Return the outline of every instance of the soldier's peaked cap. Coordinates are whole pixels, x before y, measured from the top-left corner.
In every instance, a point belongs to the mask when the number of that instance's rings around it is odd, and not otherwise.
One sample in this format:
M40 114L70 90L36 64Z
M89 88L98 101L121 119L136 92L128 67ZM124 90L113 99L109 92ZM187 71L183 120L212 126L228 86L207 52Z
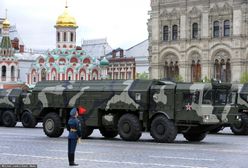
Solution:
M70 112L71 117L72 116L75 116L77 111L76 107L75 109L74 107Z

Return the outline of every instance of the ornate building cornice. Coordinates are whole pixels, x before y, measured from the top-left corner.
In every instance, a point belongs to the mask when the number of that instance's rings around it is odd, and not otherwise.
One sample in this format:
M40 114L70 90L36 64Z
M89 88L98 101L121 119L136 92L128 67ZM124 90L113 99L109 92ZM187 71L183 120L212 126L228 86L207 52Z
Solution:
M188 15L190 16L188 17L195 18L200 17L201 16L201 12L197 7L193 7L191 10L192 11L189 11Z

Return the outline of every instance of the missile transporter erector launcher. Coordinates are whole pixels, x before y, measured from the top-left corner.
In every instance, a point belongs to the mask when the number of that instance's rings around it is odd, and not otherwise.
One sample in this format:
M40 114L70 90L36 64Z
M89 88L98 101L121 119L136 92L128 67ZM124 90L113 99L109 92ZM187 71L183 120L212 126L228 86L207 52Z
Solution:
M236 102L237 96L237 92L230 92L232 84L193 84L181 83L177 84L170 82L158 80L103 80L99 81L45 81L37 83L32 92L27 94L26 98L23 99L24 109L31 111L37 121L43 121L43 128L46 135L50 137L59 137L62 133L69 117L69 111L74 107L83 106L87 111L82 120L82 138L86 138L92 133L93 129L99 129L103 137L112 138L119 134L122 139L130 141L135 141L139 139L143 131L149 131L152 137L158 142L173 142L179 132L183 134L186 139L190 141L200 141L204 139L208 131L224 123L236 123L240 122L240 115L238 112Z
M248 135L248 83L244 83L246 84L239 84L238 87L239 88L238 93L237 103L239 108L238 107L240 114L241 112L241 121L240 123L232 124L231 127L230 127L233 133L239 135Z
M35 119L30 111L26 111L23 107L22 99L26 97L27 91L25 91L21 89L0 89L0 125L2 125L8 127L13 127L16 125L17 121L21 121L24 127L32 128L36 126L37 123Z

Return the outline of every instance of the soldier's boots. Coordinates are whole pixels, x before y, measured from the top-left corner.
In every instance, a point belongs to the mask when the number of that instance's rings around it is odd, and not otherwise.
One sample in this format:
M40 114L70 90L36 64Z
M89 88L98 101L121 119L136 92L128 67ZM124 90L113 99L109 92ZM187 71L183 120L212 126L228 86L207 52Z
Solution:
M77 166L79 165L74 162L75 154L68 154L69 162L69 166Z

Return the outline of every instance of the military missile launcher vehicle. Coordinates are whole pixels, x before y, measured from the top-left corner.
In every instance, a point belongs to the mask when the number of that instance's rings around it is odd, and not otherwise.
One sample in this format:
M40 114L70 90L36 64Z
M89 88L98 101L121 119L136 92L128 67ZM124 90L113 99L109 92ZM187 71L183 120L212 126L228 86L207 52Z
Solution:
M212 130L222 124L235 124L240 122L240 113L238 113L238 107L236 103L238 89L232 89L232 84L218 84L202 83L198 84L182 83L175 83L159 80L103 80L99 81L44 81L37 83L32 92L27 94L23 101L23 109L32 113L37 122L43 121L43 129L46 135L50 137L57 137L61 136L68 120L70 110L74 107L83 106L87 111L82 120L82 138L88 138L94 129L99 129L102 135L107 138L112 138L118 135L124 140L131 141L135 141L139 139L143 131L148 131L157 142L173 142L178 133L182 133L188 141L200 141L204 139L208 131Z
M8 127L13 127L16 125L17 121L21 121L24 127L32 128L36 126L37 123L31 112L23 108L22 98L26 97L27 91L25 91L21 89L0 89L0 125L2 125Z
M241 112L241 123L232 124L230 128L231 128L232 132L237 135L248 135L248 83L245 84L239 85L238 84L239 88L237 102L239 109L240 114Z

